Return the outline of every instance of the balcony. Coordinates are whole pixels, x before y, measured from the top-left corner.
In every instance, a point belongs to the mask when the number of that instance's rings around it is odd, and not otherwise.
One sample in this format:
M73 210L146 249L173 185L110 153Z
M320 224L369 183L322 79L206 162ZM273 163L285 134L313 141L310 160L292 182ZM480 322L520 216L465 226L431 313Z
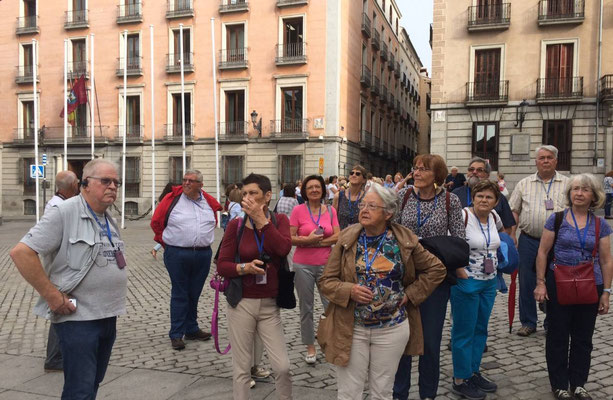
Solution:
M600 97L601 101L607 102L609 101L613 101L613 74L609 74L603 76L600 80Z
M383 60L388 60L388 47L384 40L383 39L381 43L380 58Z
M508 103L508 96L509 82L508 80L502 81L494 80L496 81L486 81L466 82L466 104L469 106L484 106L504 105Z
M270 120L270 137L274 139L285 140L283 139L294 140L300 139L307 140L309 135L308 127L309 123L309 119L296 119L287 118L280 120Z
M224 70L240 69L244 69L248 68L248 48L237 48L235 49L227 49L219 51L219 69Z
M164 140L167 142L177 143L177 142L181 143L183 134L182 133L182 125L180 122L176 124L165 124L165 135ZM185 122L185 138L186 142L194 142L194 124Z
M400 64L397 60L395 63L394 72L394 74L396 78L400 78L401 74L400 68Z
M275 61L277 66L287 65L306 64L307 60L306 48L307 44L304 42L300 42L296 43L276 44L276 59Z
M221 3L219 7L219 13L222 14L226 13L243 12L248 11L249 7L248 0L221 0Z
M127 65L126 74L128 76L140 76L143 74L142 67L142 57L128 57L128 61ZM116 71L116 76L124 76L124 67L125 63L123 58L118 58L118 67Z
M181 53L174 53L172 54L167 54L167 58L166 73L181 73ZM183 66L184 72L194 72L193 57L193 53L189 52L185 52L183 59Z
M33 127L29 127L27 128L16 128L14 132L13 142L16 143L29 144L34 143L34 129Z
M388 154L389 152L389 142L387 141L383 141L383 145L382 150L384 154Z
M169 0L167 4L166 18L171 19L189 17L193 17L194 13L193 0Z
M359 146L360 144L360 148L365 149L370 149L372 146L372 137L371 133L365 130L362 130L361 132Z
M361 31L365 36L370 38L371 36L371 21L367 14L366 13L362 13Z
M372 95L374 96L378 96L380 93L380 81L378 77L373 74L373 78L372 81L373 81L372 85L370 89Z
M116 22L117 24L134 23L141 23L143 20L142 5L140 1L136 1L136 2L128 4L122 4L117 6L117 17Z
M379 50L381 46L380 35L378 31L374 28L372 30L372 35L371 44L374 50Z
M67 75L67 79L72 80L77 79L83 76L87 79L89 79L88 64L88 60L84 60L80 61L76 61L68 62L67 69L68 67Z
M246 121L232 121L228 122L219 122L218 124L219 140L228 143L244 143L248 142L248 131L250 123Z
M389 71L393 71L395 66L395 58L394 54L390 51L388 63L388 69Z
M70 11L65 11L65 20L64 27L66 30L87 28L89 27L88 18L88 10L74 10Z
M391 90L388 94L388 100L387 105L390 110L393 110L395 101L395 97L392 93Z
M372 73L369 67L365 65L362 65L360 83L362 86L367 88L371 86L371 81Z
M286 7L298 6L302 5L306 5L308 4L308 0L277 0L277 4L276 2L277 7L281 8Z
M24 66L19 66L18 65L16 74L15 81L18 84L32 83L33 81L33 65L22 65ZM37 74L37 82L39 82L40 78Z
M580 102L583 97L583 77L561 77L559 78L542 78L537 80L537 86L536 101L538 104L549 103L573 103Z
M540 0L538 4L538 26L564 24L581 24L585 17L585 4L584 0Z
M143 138L144 126L140 125L126 125L126 143L133 143L140 144L143 142ZM124 129L123 125L117 125L116 130L115 141L123 141Z
M376 153L378 150L380 146L379 144L380 140L379 138L375 136L374 139L372 146L371 145L370 150L372 153Z
M511 11L511 3L486 4L468 7L468 32L487 30L501 30L508 29L510 25Z
M34 16L18 17L17 22L16 35L30 34L35 34L40 32L40 29L38 25L38 16Z
M387 102L388 92L387 88L383 83L381 86L381 94L380 99L381 103L385 104Z

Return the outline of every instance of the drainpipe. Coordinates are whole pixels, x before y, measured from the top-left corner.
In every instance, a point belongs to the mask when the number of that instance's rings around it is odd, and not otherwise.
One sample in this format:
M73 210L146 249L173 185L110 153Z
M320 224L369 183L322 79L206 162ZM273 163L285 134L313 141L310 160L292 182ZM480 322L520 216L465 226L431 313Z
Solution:
M594 146L594 150L593 165L597 165L598 159L598 145L599 123L600 105L601 79L602 47L602 37L603 15L603 0L600 0L599 21L598 48L597 73L597 83L596 106L596 128Z

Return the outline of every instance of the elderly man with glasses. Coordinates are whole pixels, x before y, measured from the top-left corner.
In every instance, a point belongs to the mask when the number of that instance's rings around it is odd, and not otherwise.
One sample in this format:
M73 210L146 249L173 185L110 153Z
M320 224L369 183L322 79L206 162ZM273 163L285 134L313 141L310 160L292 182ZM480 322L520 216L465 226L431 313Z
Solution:
M199 170L188 170L184 175L182 186L173 187L172 191L162 199L151 220L151 227L155 234L154 240L165 247L164 262L171 280L171 300L170 307L171 327L169 333L172 349L181 350L185 348L184 337L188 340L207 340L211 338L211 334L200 329L197 319L197 311L198 303L204 284L209 272L212 252L210 247L214 240L214 230L217 224L216 212L222 209L221 205L211 196L203 190L203 177Z
M116 335L116 318L126 312L125 304L127 285L126 261L124 257L124 244L120 237L120 230L107 210L117 198L117 188L121 185L115 164L107 160L95 158L84 166L81 194L49 208L41 219L12 250L10 254L17 268L26 281L34 287L41 297L34 309L37 315L50 319L58 336L63 357L64 381L62 399L95 399L99 385L104 378ZM38 255L42 256L42 265Z

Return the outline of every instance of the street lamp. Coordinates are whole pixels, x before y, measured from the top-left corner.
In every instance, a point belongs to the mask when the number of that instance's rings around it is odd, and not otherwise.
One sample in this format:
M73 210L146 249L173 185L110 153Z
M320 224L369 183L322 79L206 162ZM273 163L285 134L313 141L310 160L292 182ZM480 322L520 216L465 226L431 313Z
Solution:
M528 105L528 102L524 99L523 99L516 109L516 120L515 127L519 126L520 133L522 130L522 126L525 119L525 116L527 112L526 110Z
M258 114L254 109L253 111L250 115L251 117L251 121L253 125L253 127L258 133L258 137L262 137L262 118L260 117L259 121L257 120Z

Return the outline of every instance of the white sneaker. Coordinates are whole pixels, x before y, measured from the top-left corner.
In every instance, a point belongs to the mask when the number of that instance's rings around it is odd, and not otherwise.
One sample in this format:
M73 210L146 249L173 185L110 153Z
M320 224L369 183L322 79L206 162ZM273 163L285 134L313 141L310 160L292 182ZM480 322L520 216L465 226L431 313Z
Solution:
M255 380L251 379L253 380L250 380L250 389L254 388L256 385L256 384Z
M256 366L255 366L251 368L251 377L254 379L264 379L268 378L271 374L271 372L267 369L262 367Z

